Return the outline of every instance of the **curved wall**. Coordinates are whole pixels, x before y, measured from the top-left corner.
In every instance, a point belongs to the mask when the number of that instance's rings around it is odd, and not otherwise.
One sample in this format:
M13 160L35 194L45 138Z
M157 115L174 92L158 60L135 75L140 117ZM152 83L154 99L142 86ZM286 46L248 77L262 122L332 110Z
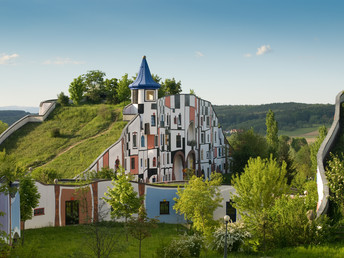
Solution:
M328 196L329 198L329 191L328 182L325 173L325 168L324 164L329 153L341 131L340 124L340 119L341 105L344 101L344 95L341 91L336 97L335 107L335 111L334 120L330 129L326 137L322 143L317 154L317 179L318 197L317 218L321 215L326 213L328 209L329 203Z

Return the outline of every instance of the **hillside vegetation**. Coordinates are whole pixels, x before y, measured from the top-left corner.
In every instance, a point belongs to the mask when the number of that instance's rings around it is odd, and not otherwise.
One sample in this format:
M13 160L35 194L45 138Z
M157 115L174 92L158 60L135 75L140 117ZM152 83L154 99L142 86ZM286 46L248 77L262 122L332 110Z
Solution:
M266 129L265 120L268 110L271 109L275 114L275 118L278 123L278 127L280 131L294 131L303 128L314 128L308 131L309 132L317 128L321 125L330 126L333 120L334 112L334 105L326 104L315 104L293 103L272 103L274 104L256 105L234 105L236 106L228 105L214 106L215 111L224 130L239 129L248 129L253 128L256 133L265 134Z
M0 146L0 151L5 149L8 154L12 155L16 158L18 165L27 168L31 167L35 168L40 166L56 170L63 178L70 178L78 174L87 168L105 149L118 140L126 123L122 118L122 112L123 105L110 105L100 104L98 105L85 105L77 106L57 107L44 123L30 123L26 125L12 135Z

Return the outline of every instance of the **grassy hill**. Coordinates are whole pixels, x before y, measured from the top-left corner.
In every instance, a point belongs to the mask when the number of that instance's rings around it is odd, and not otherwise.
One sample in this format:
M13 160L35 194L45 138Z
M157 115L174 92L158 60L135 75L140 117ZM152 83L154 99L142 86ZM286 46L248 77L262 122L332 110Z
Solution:
M43 167L55 169L59 173L65 178L70 178L78 174L87 168L105 149L118 140L126 123L122 118L122 111L123 105L102 105L84 105L76 107L57 107L44 123L30 123L26 125L12 135L0 146L0 150L6 150L7 153L14 156L20 166L27 167Z

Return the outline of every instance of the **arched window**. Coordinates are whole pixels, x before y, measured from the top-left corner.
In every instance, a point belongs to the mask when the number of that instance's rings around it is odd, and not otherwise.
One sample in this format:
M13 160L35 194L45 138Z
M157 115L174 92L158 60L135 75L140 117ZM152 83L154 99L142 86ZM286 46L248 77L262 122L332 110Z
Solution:
M145 147L145 139L143 135L141 137L141 147Z

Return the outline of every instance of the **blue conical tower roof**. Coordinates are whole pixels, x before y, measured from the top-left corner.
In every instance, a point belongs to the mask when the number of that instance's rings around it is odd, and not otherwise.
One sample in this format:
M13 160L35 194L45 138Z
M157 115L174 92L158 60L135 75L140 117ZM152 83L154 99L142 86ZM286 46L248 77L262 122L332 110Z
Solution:
M154 81L152 77L146 60L146 56L143 56L142 62L139 70L138 75L135 81L131 84L129 86L130 89L158 89L162 86L160 84Z

